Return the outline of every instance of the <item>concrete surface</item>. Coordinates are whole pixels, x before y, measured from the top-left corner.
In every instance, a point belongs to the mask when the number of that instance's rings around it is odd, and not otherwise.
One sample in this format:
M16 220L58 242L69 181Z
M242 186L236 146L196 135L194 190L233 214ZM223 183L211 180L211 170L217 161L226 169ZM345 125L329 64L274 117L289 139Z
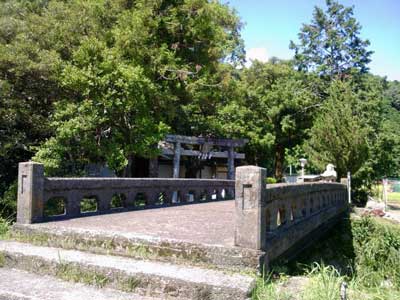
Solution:
M161 300L156 298L141 296L109 289L100 289L83 285L83 284L67 282L48 276L40 276L23 271L12 269L0 268L0 300Z
M212 270L166 263L148 261L112 256L100 255L79 251L56 248L35 246L28 244L10 241L0 241L0 250L5 258L5 266L11 268L17 268L46 275L58 275L60 270L67 266L86 274L99 274L107 278L106 287L119 288L124 282L135 281L134 292L148 296L159 296L164 295L202 300L205 294L210 299L245 299L250 293L254 285L254 277L238 274L226 274L221 271Z
M234 246L234 212L235 204L233 199L228 201L212 202L178 206L126 212L84 217L38 224L36 226L46 225L47 228L61 228L104 231L116 233L131 233L137 236L144 235L142 236L166 239L174 239L199 244L230 246Z
M258 269L265 253L263 252L237 247L231 247L216 245L210 245L194 243L175 239L170 239L163 237L146 236L142 234L101 230L49 226L47 222L41 224L13 224L11 232L11 238L17 241L25 242L29 242L39 246L43 246L91 252L91 253L112 255L169 262L176 264L194 265L209 268L236 271L242 271L247 270L251 272Z

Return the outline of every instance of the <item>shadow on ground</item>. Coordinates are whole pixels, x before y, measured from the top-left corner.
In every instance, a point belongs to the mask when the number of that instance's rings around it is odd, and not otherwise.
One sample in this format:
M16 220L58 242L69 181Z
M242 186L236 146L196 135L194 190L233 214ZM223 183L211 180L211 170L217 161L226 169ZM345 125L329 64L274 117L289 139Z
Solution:
M305 275L317 262L321 265L330 265L335 267L339 271L340 275L349 275L353 272L354 268L355 251L353 245L353 237L351 227L350 217L346 216L330 230L326 232L322 238L312 245L304 250L294 258L289 261L280 260L272 264L272 272L283 273L292 276Z

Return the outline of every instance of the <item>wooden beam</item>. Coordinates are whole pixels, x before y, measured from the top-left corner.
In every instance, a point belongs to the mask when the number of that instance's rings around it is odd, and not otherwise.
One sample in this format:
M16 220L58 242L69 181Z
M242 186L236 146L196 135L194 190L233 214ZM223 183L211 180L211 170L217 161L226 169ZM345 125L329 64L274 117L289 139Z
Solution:
M200 151L194 150L181 150L181 156L194 156L198 157L201 153L202 154ZM219 152L215 152L211 151L211 158L228 158L228 151ZM175 153L173 150L169 149L162 149L162 155L174 155ZM234 152L234 158L237 159L245 159L245 155L244 153L240 153Z
M201 145L206 144L210 144L218 146L237 147L242 147L248 143L248 139L224 139L216 138L198 137L194 137L178 135L166 135L165 139L163 139L167 142L174 143L179 142L183 144L197 144Z

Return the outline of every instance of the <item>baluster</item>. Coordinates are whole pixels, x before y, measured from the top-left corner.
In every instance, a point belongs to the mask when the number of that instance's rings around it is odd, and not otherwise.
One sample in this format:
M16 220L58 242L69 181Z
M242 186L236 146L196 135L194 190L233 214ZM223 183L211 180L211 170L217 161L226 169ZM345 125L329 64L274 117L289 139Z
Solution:
M189 191L186 189L180 189L179 192L179 199L180 203L187 203L188 201L188 195Z
M145 192L146 196L146 206L155 206L157 202L157 199L159 195L159 191L155 190L148 190Z
M271 221L272 223L271 217L271 213L269 209L265 209L265 227L267 238L269 237L270 233L272 230L272 226Z
M82 195L76 191L74 190L70 190L67 195L66 212L66 216L71 217L76 217L80 215L80 202L82 198Z
M169 205L172 204L173 197L174 193L174 191L169 190L165 190L167 191L164 191L165 196L164 203L165 205Z
M277 217L278 213L278 209L275 204L277 202L273 202L272 204L271 202L271 208L269 209L270 217L270 227L269 225L270 232L271 232L275 231L278 227L277 221L278 221Z
M95 195L97 199L98 203L98 211L100 212L104 212L110 210L113 193L112 191L106 191L99 194L100 195Z
M301 218L306 218L308 209L307 208L307 200L305 196L302 196L301 203Z
M136 193L137 195L136 190L129 190L126 194L126 206L127 208L131 208L135 207L135 203Z
M214 190L216 189L212 188L207 188L207 199L208 201L212 201L216 200L214 194Z
M290 216L290 205L287 204L287 201L281 205L281 222L284 227L286 227L290 226L290 221L291 223Z

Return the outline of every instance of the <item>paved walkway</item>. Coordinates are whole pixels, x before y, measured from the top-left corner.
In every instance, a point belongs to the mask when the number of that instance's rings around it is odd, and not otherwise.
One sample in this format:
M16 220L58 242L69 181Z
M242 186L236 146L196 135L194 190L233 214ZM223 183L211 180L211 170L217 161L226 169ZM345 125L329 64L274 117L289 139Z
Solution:
M179 206L109 214L71 219L46 223L46 226L61 228L74 228L92 230L97 230L130 233L155 237L160 237L170 239L175 239L198 244L203 244L229 246L234 246L234 200L229 201L225 201L195 204Z

